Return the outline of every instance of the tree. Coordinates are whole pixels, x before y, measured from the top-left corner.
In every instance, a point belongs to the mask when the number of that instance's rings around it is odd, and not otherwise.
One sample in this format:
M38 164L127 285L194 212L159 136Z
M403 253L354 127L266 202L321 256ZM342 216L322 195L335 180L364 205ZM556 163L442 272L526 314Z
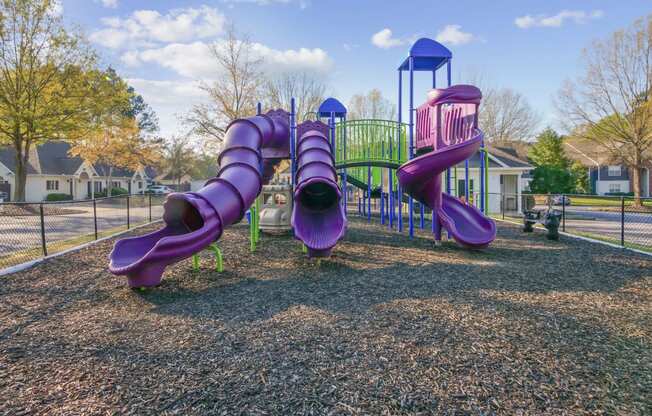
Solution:
M187 138L179 136L171 140L164 149L164 167L167 172L167 175L177 182L180 186L181 180L184 176L193 174L195 171L195 155L190 146Z
M266 106L270 108L278 108L289 109L291 105L291 99L295 97L295 110L299 120L310 112L317 111L318 106L323 102L326 89L326 85L323 79L313 74L303 71L288 71L280 74L268 76L263 88L263 94Z
M380 90L376 89L373 89L365 95L357 94L352 97L349 103L348 114L348 119L371 119L396 120L396 106L383 96Z
M538 134L536 143L531 147L528 155L530 160L536 167L533 173L533 179L529 188L536 193L586 193L588 185L587 169L578 162L571 161L566 154L564 143L565 138L549 127Z
M652 154L652 14L645 18L635 21L631 27L614 33L606 40L596 40L583 52L584 74L575 81L567 81L559 94L558 107L563 114L568 128L574 135L591 141L611 154L613 158L625 164L632 171L633 185L636 205L641 205L641 169Z
M483 97L479 117L479 125L487 140L493 143L523 140L531 137L539 122L539 118L530 106L526 98L516 91L506 88L497 89L493 88L485 88L483 91Z
M252 44L248 38L239 39L233 26L230 26L225 41L213 43L210 47L210 52L218 68L217 79L211 83L202 83L200 87L209 95L209 103L196 105L186 117L186 121L191 127L193 133L214 141L221 142L228 123L232 120L253 115L256 111L256 102L262 83L260 71L261 60L255 57Z
M15 191L14 199L20 201L25 200L25 188L29 153L34 146L54 138L73 139L83 134L87 125L89 107L97 105L95 98L88 92L96 74L88 72L94 67L96 56L88 47L81 36L66 30L60 15L55 12L56 3L52 0L0 0L0 144L10 145L16 152Z
M530 190L534 193L539 193L543 194L552 193L556 194L561 193L573 193L575 190L575 180L571 172L567 169L562 169L551 166L542 165L537 167L533 170L533 178L530 184Z
M122 168L134 170L157 163L160 157L159 140L155 138L151 139L143 137L139 125L139 119L135 117L128 85L113 71L109 70L94 77L95 81L91 91L96 100L94 104L88 106L89 120L89 125L83 136L73 141L70 152L71 156L79 156L99 170L101 175L107 177L107 196L111 196L113 172L114 168Z
M537 136L537 141L530 149L529 158L535 166L547 166L562 169L568 169L571 163L566 154L563 142L564 138L558 134L553 128L548 127Z

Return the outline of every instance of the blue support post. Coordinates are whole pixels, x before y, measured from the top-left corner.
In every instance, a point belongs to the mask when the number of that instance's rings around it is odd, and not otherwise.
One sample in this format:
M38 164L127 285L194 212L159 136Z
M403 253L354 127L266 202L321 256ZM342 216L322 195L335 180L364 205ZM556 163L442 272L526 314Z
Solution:
M409 131L409 151L408 158L411 159L414 157L414 139L413 135L414 119L414 105L413 101L414 95L414 58L410 56L409 61ZM413 199L410 195L408 199L408 204L409 236L414 237Z
M294 189L295 185L296 163L295 159L295 155L296 129L297 129L296 122L296 110L295 99L294 96L291 100L290 125L290 151L291 173L291 181L293 191Z
M367 168L367 204L368 202L367 211L367 218L370 223L371 219L371 168L370 164Z
M257 104L257 115L261 115L262 113L262 105L259 101Z
M347 157L347 142L346 115L343 115L340 120L342 128L342 157L345 161ZM348 185L347 170L345 167L343 170L343 177L342 179L344 191L344 208L345 218L346 218L348 206Z
M484 139L481 144L480 161L480 209L482 213L486 214L485 209L485 177L484 173L485 167L485 153Z
M398 73L399 77L398 82L398 143L398 155L397 159L400 160L401 156L401 136L402 114L402 72L399 68ZM402 204L402 191L399 183L397 186L397 197L398 225L398 231L401 232L403 231Z
M389 218L388 225L390 229L393 229L394 217L394 206L393 199L394 201L393 178L393 173L390 168L388 174L389 178L388 189L388 204Z
M424 206L421 202L420 207L420 229L424 230L425 225L424 214L425 216L424 207Z
M464 191L465 197L465 201L468 205L469 203L469 186L470 182L469 173L469 163L468 158L465 162L465 187Z

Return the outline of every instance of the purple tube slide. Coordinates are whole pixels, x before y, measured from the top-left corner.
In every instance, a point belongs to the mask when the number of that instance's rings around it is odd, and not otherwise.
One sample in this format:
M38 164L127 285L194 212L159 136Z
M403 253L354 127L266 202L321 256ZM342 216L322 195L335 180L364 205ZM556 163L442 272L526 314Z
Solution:
M289 129L288 114L280 109L263 115L233 121L226 131L223 150L218 159L219 170L217 176L210 180L199 192L175 193L169 195L164 205L164 228L146 235L122 239L116 243L110 255L110 271L117 275L127 275L129 287L148 287L158 285L166 266L190 257L220 238L225 227L241 220L261 190L263 185L274 173L274 165L289 154Z
M479 150L483 137L482 132L469 140L436 150L411 160L401 166L397 172L398 179L405 192L422 203L433 209L434 221L448 230L458 243L465 247L476 248L484 248L495 239L496 233L495 223L474 206L467 204L452 196L442 192L442 172L451 167L469 158ZM441 227L436 226L435 240L441 240Z
M342 195L337 182L337 174L335 169L331 146L327 137L328 133L328 126L318 121L307 121L298 126L296 186L294 193L294 207L291 220L294 231L295 237L304 243L307 248L309 257L328 257L338 240L343 237L346 227L344 208L340 202Z

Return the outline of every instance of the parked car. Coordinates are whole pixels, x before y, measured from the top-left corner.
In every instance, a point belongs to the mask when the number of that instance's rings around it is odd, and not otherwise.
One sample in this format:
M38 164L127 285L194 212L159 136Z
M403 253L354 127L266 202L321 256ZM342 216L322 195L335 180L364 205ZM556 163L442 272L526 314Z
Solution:
M557 195L553 197L553 205L562 205L567 206L571 205L571 200L568 196L564 195Z
M7 193L5 192L1 192L0 190L0 202L4 202L8 201L9 197Z
M172 189L166 186L162 185L151 185L153 186L148 186L143 192L144 194L148 194L163 195L168 194L174 192Z

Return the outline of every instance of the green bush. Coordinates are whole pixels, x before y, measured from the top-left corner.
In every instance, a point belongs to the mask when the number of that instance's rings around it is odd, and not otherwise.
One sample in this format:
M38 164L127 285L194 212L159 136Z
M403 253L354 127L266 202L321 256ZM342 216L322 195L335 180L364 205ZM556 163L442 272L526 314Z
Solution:
M604 194L606 196L634 196L634 192L626 192L628 193L622 192L609 192Z
M116 196L129 194L129 191L123 188L119 187L115 187L111 189L111 196ZM107 189L105 189L100 192L95 192L95 198L102 198L107 197Z
M68 201L73 199L71 195L62 193L51 193L53 194L48 194L45 199L45 201L51 202L62 201Z

